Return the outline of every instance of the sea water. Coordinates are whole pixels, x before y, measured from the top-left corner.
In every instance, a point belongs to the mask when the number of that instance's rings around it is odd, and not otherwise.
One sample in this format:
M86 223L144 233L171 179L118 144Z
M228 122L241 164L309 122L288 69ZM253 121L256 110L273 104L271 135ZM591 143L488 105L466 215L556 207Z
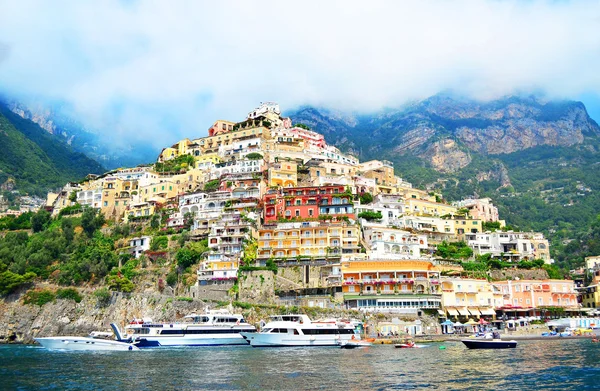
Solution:
M80 352L50 351L38 346L0 345L0 389L7 390L273 390L403 390L426 389L449 390L522 390L534 389L561 390L600 390L600 345L587 340L572 340L521 341L516 349L496 350L468 350L459 342L444 343L445 349L439 349L440 344L432 344L422 349L396 349L391 345L377 345L367 348L348 350L330 347L294 348L209 347L179 348L161 348L127 352Z

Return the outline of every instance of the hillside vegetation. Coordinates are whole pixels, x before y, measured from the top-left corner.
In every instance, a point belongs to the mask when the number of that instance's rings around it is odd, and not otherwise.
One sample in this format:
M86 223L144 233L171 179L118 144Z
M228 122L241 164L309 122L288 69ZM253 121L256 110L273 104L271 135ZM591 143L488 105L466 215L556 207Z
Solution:
M36 124L13 113L5 106L0 103L0 145L2 149L0 153L0 185L4 183L11 177L14 181L17 189L22 193L44 196L49 190L61 187L67 182L80 180L90 173L100 173L104 171L101 165L81 153L76 152L67 144L42 129Z

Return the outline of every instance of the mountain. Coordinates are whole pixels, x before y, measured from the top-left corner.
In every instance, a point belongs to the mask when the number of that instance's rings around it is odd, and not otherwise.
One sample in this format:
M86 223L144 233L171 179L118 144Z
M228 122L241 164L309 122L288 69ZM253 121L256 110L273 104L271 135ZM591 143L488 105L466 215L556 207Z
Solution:
M481 102L441 93L430 98L394 109L387 109L372 113L350 113L311 107L303 107L289 114L295 123L302 123L325 135L327 141L364 159L386 159L395 163L396 174L423 188L442 191L447 200L455 200L469 196L492 197L509 224L521 229L532 229L546 233L552 241L554 258L565 267L580 264L586 252L575 255L565 249L568 244L585 235L600 213L600 177L596 173L600 166L600 126L589 116L582 102L566 101L547 101L534 96L521 97L515 96L487 102Z
M32 121L51 134L62 140L69 145L76 151L84 153L89 157L101 163L105 167L112 169L122 167L132 167L142 163L154 161L159 151L147 144L125 145L116 144L114 139L104 137L104 133L87 127L82 123L63 113L70 111L59 104L49 104L27 103L6 99L5 105L14 113L25 119Z
M9 183L13 183L15 188L22 193L44 196L47 191L61 187L67 182L81 179L90 173L98 174L104 172L104 168L98 163L82 153L77 152L62 139L49 133L36 124L12 112L6 105L0 104L0 144L2 148L0 155L0 185L7 189Z

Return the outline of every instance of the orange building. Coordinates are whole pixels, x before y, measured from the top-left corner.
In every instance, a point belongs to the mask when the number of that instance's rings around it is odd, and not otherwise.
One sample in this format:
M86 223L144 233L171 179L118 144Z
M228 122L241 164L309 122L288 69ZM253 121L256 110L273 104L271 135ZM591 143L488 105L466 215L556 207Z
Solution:
M441 302L440 272L430 261L412 260L388 260L384 261L354 261L342 262L341 266L342 280L342 290L347 307L370 311L408 313L417 313L421 309L439 309Z

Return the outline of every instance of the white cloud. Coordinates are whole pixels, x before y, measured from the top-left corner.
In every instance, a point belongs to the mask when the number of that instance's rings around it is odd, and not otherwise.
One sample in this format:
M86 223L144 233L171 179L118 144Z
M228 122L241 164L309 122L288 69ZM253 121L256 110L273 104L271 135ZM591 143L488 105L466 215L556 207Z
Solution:
M560 98L600 92L600 2L498 1L295 1L110 1L96 2L66 1L0 0L0 88L8 94L67 102L82 120L109 133L114 132L133 139L145 134L158 146L185 136L202 136L215 118L239 120L260 101L277 100L286 109L303 104L325 105L331 108L369 110L400 104L451 89L479 98L491 98L517 91L539 90Z

